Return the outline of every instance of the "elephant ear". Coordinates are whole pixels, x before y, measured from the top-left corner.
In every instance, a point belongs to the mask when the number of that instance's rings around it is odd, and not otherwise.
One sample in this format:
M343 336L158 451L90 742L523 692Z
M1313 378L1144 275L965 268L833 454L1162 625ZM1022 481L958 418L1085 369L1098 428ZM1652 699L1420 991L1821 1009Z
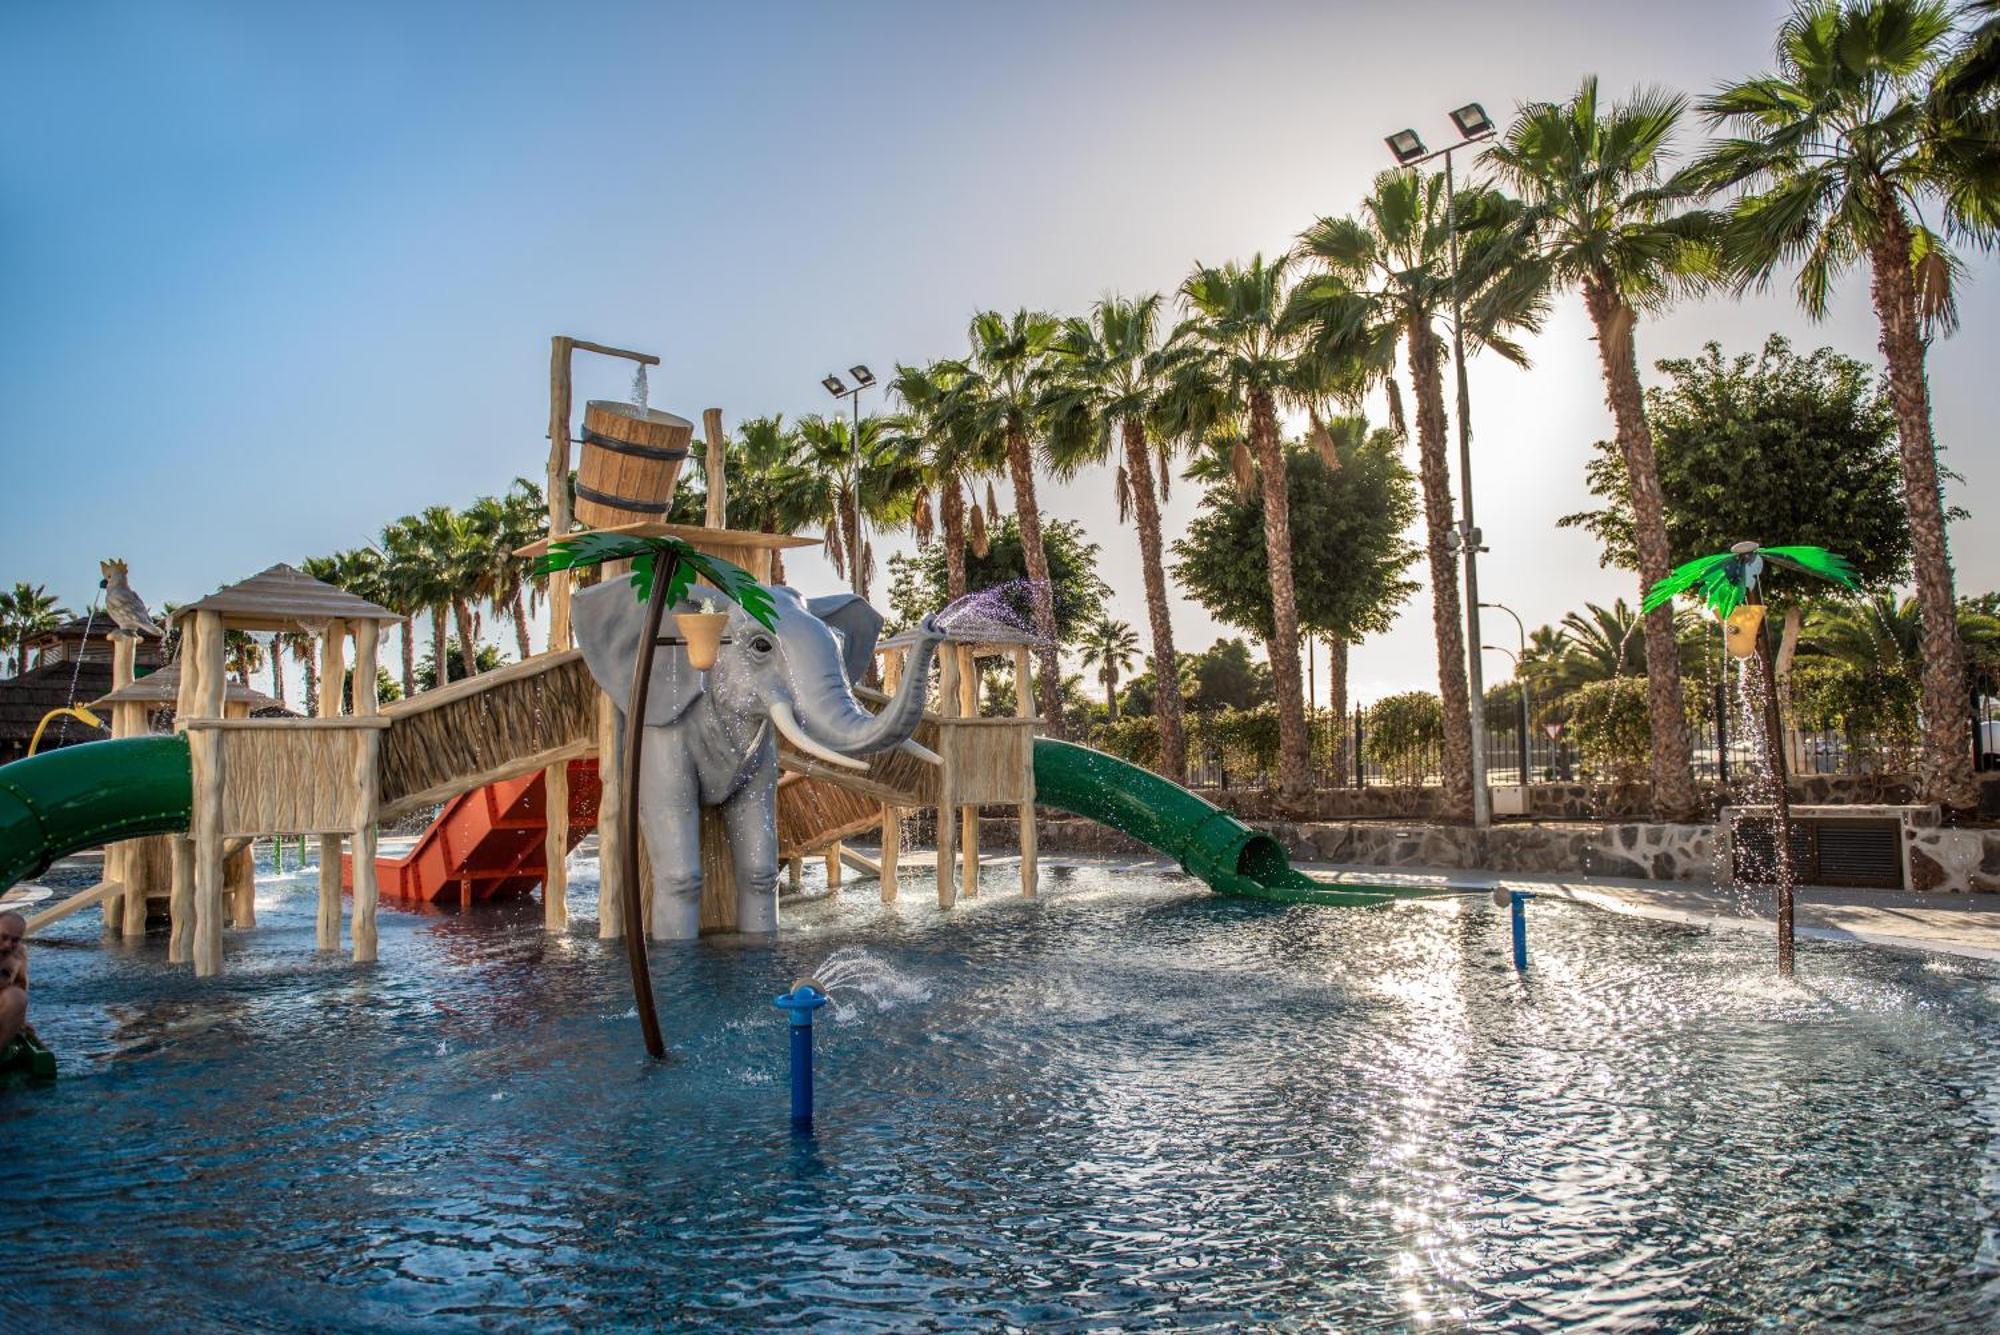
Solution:
M622 713L629 713L634 664L643 634L646 608L637 598L632 578L627 575L575 593L571 603L572 629L591 675ZM655 726L673 723L698 698L704 687L703 676L687 663L684 650L661 645L656 653L648 691L645 725Z
M882 615L858 595L850 592L810 598L806 602L807 610L841 634L843 641L843 660L850 682L860 682L865 678L872 663L875 648L883 622Z

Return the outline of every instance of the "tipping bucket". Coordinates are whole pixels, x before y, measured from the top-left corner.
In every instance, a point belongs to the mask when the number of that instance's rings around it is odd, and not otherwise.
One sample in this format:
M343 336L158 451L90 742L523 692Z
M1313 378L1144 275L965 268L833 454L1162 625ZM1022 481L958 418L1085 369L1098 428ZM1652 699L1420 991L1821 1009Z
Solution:
M688 453L693 427L689 421L672 414L616 401L590 401L586 408L576 486L575 518L586 528L607 528L644 520L662 521L668 512L677 478Z

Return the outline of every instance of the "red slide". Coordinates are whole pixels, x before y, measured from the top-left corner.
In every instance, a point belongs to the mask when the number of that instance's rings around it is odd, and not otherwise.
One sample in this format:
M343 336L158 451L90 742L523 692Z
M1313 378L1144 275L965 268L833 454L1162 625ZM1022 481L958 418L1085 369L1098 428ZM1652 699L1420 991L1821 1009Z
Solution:
M451 800L406 856L377 858L379 890L383 900L417 903L463 904L531 892L543 881L546 829L546 786L543 772L474 789ZM569 847L573 849L596 824L601 790L594 758L569 762ZM351 855L343 855L343 885L352 888Z

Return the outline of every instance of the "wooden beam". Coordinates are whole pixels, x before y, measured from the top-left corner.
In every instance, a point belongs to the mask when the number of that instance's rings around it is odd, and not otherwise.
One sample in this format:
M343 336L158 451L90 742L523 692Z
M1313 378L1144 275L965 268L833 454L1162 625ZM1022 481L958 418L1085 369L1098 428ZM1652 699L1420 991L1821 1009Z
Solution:
M897 870L901 844L901 811L890 804L882 808L880 883L881 902L894 903L898 895Z
M124 893L124 882L107 878L65 899L60 903L26 918L25 934L30 936L42 929L88 907L117 899Z
M723 430L721 408L709 408L704 411L703 422L707 447L705 471L706 497L706 528L727 529L727 440Z
M545 495L549 513L549 533L552 540L569 534L573 520L568 482L570 454L569 424L572 411L571 353L576 341L562 335L552 337L550 375L549 455L546 474ZM569 649L572 637L570 609L571 577L568 571L557 571L548 576L548 596L550 608L549 650ZM446 676L443 666L439 665L440 678Z
M342 838L337 834L321 834L319 841L320 858L316 934L316 948L323 951L339 950L342 912L341 858ZM320 720L340 720L342 684L346 666L344 641L346 626L337 621L328 624L322 636L320 690L316 713ZM442 674L446 667L440 663L437 670Z
M883 863L869 858L843 843L835 846L841 861L865 875L880 878L883 872Z
M607 356L621 358L650 366L657 366L661 364L661 359L655 355L608 346L584 340L563 337L559 336L560 341L567 344L571 349L585 351Z
M1020 884L1023 897L1035 897L1038 893L1038 828L1036 824L1034 750L1031 740L1024 750L1024 789L1027 798L1018 807L1018 844L1020 852ZM1029 653L1025 645L1012 650L1017 719L1033 719L1034 702L1029 679Z

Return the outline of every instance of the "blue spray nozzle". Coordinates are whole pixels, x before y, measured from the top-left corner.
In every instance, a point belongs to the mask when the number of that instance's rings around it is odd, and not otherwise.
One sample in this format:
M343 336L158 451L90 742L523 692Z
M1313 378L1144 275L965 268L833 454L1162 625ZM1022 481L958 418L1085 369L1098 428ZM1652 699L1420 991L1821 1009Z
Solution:
M774 1007L788 1012L792 1025L805 1026L813 1024L813 1012L827 1004L829 999L826 993L812 981L800 981L792 990L773 999Z

